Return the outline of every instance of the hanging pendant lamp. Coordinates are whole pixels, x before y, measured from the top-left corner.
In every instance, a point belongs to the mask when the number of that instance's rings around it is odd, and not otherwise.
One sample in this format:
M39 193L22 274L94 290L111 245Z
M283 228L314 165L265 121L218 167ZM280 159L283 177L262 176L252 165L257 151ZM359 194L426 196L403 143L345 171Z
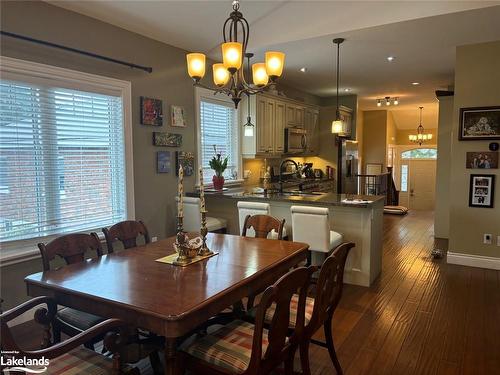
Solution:
M340 115L339 102L339 95L340 73L340 44L344 42L345 39L341 38L337 38L333 40L333 43L337 45L336 73L336 117L331 126L331 132L340 136L341 136L345 133L344 124L342 120Z
M253 137L254 135L254 130L255 126L251 121L251 117L250 96L251 95L247 94L247 102L248 106L247 111L248 109L247 116L247 121L243 126L244 132L244 136L249 137ZM248 63L247 65L248 75L250 75L250 59L255 55L252 53L246 53L245 56L247 59Z
M419 125L417 128L417 134L415 134L409 135L409 140L414 143L418 144L420 146L427 141L431 140L433 137L432 133L425 133L425 130L422 124L422 114L423 106L419 107L420 111L420 120Z

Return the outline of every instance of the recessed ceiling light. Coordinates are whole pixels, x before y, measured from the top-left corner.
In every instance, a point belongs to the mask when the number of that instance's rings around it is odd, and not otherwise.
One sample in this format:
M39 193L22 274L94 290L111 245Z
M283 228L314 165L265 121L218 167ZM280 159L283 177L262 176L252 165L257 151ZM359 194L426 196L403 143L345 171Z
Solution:
M420 84L419 82L412 82L412 85L416 86Z
M299 69L300 72L305 73L307 70L307 68L305 67L303 67Z
M387 61L391 62L395 60L396 57L394 56L388 56L387 59Z
M350 88L346 88L345 87L344 92L349 92L352 90Z

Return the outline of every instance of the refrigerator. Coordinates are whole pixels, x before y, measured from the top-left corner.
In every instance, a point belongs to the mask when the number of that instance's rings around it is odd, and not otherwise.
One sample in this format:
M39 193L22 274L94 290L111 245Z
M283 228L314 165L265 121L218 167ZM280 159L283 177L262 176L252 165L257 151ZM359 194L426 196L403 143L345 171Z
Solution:
M359 172L358 167L359 169L358 141L344 140L341 144L341 152L339 156L341 156L340 165L341 166L340 171L341 174L340 179L339 189L338 193L349 194L358 194L358 180L357 175Z

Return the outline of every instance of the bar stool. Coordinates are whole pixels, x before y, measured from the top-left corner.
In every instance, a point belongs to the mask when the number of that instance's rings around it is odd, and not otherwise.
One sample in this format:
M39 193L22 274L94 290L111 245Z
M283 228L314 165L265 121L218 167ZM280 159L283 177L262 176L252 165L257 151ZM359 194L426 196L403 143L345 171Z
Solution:
M201 225L201 214L200 216L201 203L200 198L194 197L183 197L183 209L184 213L183 224L184 231L189 232L199 232ZM227 224L227 220L220 218L206 216L206 225L209 232L226 233ZM178 197L176 197L176 201L178 202Z
M293 241L306 243L309 245L308 264L311 264L311 256L312 252L323 253L325 260L329 253L343 242L343 237L340 233L330 230L329 221L329 209L324 207L298 206L291 206Z
M239 222L240 234L244 233L243 232L243 228L245 220L248 215L252 216L259 215L270 215L270 204L261 202L238 201L237 204L238 210ZM253 228L248 228L246 234L247 237L255 237L255 232ZM278 239L278 234L274 230L270 232L268 239ZM287 234L285 226L283 227L282 236L283 239L286 239Z

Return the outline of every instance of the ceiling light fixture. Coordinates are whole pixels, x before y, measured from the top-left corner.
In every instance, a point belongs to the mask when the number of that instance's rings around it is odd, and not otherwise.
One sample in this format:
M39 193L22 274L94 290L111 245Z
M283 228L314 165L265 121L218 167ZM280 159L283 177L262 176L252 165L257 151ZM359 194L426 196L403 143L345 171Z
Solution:
M391 97L387 96L383 98L376 99L377 103L377 107L381 107L384 102L386 106L390 106L391 104L395 106L399 105L399 98L397 97Z
M252 65L253 84L247 82L244 72L243 65L249 38L250 28L248 23L239 10L240 6L239 0L233 0L232 5L233 10L223 25L223 37L224 43L221 44L223 63L213 64L213 80L216 88L209 87L199 83L205 74L205 66L206 56L201 53L187 53L187 67L189 76L194 80L194 85L209 89L217 93L223 93L229 95L237 108L243 94L252 95L262 92L267 87L275 84L276 80L282 75L284 65L285 55L281 52L271 51L265 52L265 63L256 63ZM237 39L241 36L241 42Z
M248 106L247 111L247 121L243 126L244 132L244 136L247 137L253 137L254 135L254 130L255 126L251 121L251 115L250 99L248 94L247 102ZM255 55L252 53L246 53L245 56L247 59L247 73L249 76L250 72L250 59Z
M337 45L336 72L336 116L335 120L331 123L331 132L338 135L340 137L345 136L344 124L342 120L340 115L339 104L339 96L340 74L340 44L344 42L345 39L341 38L333 39L333 43Z
M346 88L345 87L344 92L349 92L352 90L350 88Z
M433 135L430 133L424 133L425 130L422 124L422 114L423 106L419 107L420 111L420 120L419 125L417 128L417 134L413 134L409 135L409 141L416 143L420 146L427 141L432 139Z
M396 97L393 99L393 103L396 107L399 103L398 97Z
M385 102L386 106L390 106L391 102L390 101L390 97L385 97Z
M395 60L395 56L388 56L387 59L387 61L391 62Z
M381 107L382 103L381 99L377 99L377 107Z
M420 84L419 82L412 82L411 84L414 86L416 86Z
M300 72L305 73L307 70L307 68L305 67L303 67L299 69Z

